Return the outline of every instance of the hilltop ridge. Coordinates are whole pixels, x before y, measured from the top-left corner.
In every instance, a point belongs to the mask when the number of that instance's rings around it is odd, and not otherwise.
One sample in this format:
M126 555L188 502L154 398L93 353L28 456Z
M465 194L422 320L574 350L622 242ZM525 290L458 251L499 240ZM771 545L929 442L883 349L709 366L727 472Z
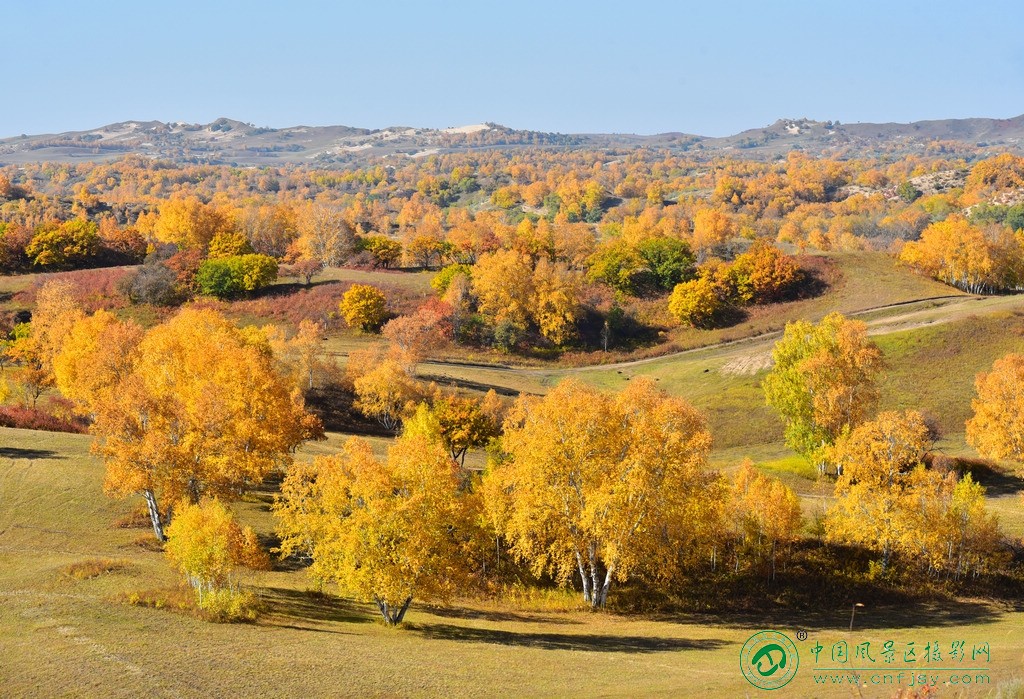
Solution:
M740 157L776 157L794 149L833 155L954 151L961 149L1024 152L1024 115L1008 119L971 118L922 121L910 123L844 123L806 119L780 119L767 127L751 129L727 137L711 137L675 132L650 135L622 134L566 134L515 129L490 122L438 129L397 126L374 129L338 125L322 126L261 127L234 119L220 118L207 124L128 120L89 130L53 134L23 135L0 139L0 164L43 162L105 161L132 154L174 161L263 166L305 162L334 168L363 163L376 158L413 158L478 149L563 148L631 150L643 147L710 155L732 153Z

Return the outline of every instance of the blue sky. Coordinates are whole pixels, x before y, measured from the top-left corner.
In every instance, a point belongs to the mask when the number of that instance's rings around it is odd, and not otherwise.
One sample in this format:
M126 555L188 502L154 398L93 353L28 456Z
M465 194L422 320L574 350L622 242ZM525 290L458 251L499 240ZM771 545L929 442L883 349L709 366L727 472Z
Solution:
M514 1L324 2L125 2L38 0L5 4L1 13L6 74L0 89L0 136L85 129L128 119L207 122L223 115L265 126L344 124L372 128L399 125L442 127L489 121L543 131L655 133L669 131L722 135L765 125L783 117L844 121L903 121L974 116L1009 117L1024 113L1024 2L862 1L601 2Z

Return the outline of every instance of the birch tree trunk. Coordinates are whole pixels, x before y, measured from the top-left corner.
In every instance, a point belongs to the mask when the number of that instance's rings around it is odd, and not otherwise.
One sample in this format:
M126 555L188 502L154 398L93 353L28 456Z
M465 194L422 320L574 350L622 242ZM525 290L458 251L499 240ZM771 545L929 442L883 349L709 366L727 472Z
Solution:
M167 541L164 532L164 525L159 510L155 494L150 488L143 491L143 495L146 501L149 514L154 533L158 541L163 542Z

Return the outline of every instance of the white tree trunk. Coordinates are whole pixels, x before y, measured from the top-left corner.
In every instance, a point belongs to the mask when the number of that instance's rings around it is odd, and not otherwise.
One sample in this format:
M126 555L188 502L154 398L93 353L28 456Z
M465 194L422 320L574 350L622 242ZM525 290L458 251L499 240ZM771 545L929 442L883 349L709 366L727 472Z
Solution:
M162 542L166 541L166 537L164 533L164 523L161 518L155 494L150 488L143 491L143 495L146 501L149 514L154 533L158 541Z

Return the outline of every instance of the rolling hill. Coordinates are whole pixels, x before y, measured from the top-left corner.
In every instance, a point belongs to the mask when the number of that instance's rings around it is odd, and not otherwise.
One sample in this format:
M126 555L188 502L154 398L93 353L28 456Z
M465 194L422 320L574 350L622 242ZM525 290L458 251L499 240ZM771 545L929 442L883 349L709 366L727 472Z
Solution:
M511 149L534 148L631 150L641 148L665 149L697 156L730 153L740 157L771 158L795 149L832 154L914 153L950 143L995 151L1024 151L1024 115L1009 119L956 119L885 124L824 122L805 119L780 119L772 125L725 137L708 137L679 133L648 135L622 134L563 134L514 129L491 123L435 129L398 126L376 129L335 126L262 127L222 117L208 124L150 121L126 121L88 130L57 134L23 135L0 139L0 164L39 162L103 161L134 154L180 162L266 166L300 163L337 167L360 164L379 158L418 158L440 153L485 149Z

